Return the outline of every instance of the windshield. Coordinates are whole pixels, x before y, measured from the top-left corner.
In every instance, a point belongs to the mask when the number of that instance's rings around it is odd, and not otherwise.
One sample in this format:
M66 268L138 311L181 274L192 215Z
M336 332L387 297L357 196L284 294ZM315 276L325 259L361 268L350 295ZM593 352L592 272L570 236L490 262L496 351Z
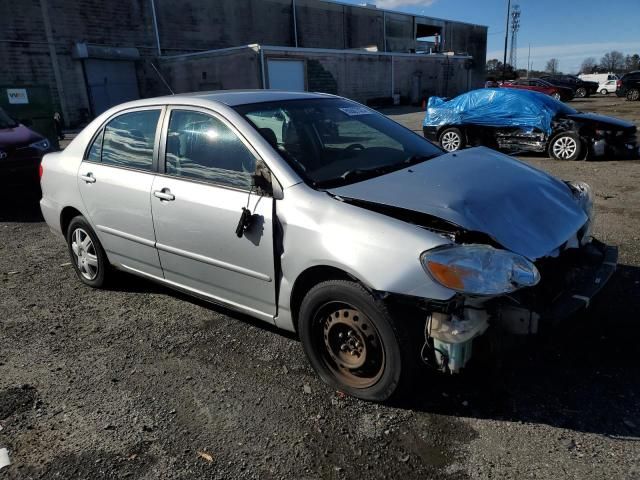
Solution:
M14 120L0 107L0 129L13 128L17 127L18 123Z
M396 170L443 154L442 150L425 139L378 113L357 103L342 99L330 98L280 101L239 106L235 107L304 179L313 186L322 188L352 183Z

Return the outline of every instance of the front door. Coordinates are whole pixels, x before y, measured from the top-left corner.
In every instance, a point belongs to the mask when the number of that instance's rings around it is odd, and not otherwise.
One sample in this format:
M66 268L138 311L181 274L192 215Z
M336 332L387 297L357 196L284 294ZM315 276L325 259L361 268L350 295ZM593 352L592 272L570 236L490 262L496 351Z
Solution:
M153 166L154 150L161 112L160 108L146 108L123 113L108 122L95 138L78 171L78 185L87 214L111 262L135 271L162 277L162 272L155 246L155 236L151 214L150 193L154 177Z
M165 122L167 126L161 150L160 173L153 181L151 203L159 256L166 280L217 301L225 303L272 322L275 314L275 291L273 237L273 199L251 193L251 175L255 171L256 154L232 127L221 118L205 110L194 110L185 108L170 108ZM248 206L253 216L252 226L240 239L235 233L243 208Z

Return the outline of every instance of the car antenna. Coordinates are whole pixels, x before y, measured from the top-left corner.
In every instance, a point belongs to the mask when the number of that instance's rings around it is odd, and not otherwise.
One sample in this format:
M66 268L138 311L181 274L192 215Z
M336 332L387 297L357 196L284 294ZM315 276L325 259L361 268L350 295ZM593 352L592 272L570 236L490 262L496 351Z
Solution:
M168 83L153 62L150 62L152 67L158 75L161 80L173 96L174 95L175 95L174 91L173 91Z

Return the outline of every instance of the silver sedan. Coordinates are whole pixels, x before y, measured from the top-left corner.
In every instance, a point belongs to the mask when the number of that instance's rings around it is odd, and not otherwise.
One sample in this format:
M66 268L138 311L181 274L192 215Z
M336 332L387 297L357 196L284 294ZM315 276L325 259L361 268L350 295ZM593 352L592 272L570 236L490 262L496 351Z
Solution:
M592 239L593 197L588 184L557 180L512 158L482 147L447 154L425 139L363 105L332 95L267 91L230 91L188 94L142 100L117 106L94 119L63 152L47 154L41 166L42 212L51 229L66 240L77 276L87 285L102 288L111 278L112 269L122 270L252 316L298 334L311 364L325 382L356 397L383 402L409 386L421 362L444 372L459 372L472 357L472 346L490 328L512 335L536 334L540 325L558 320L587 305L616 268L617 250Z

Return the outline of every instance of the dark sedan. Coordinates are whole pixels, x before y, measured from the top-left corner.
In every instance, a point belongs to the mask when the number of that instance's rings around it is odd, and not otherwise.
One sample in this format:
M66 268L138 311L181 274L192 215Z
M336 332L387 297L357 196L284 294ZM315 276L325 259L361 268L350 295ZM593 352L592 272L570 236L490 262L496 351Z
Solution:
M545 152L557 160L575 160L606 155L611 157L634 158L638 156L638 148L635 125L619 119L577 111L545 95L528 91L509 90L500 88L475 90L459 96L447 102L434 96L430 99L423 127L424 136L440 145L445 151L455 151L466 147L483 145L496 149L512 152L522 151Z
M4 185L38 185L38 171L43 155L52 149L49 140L11 118L4 110L0 107L0 176Z
M585 81L573 75L549 75L547 76L542 76L541 79L547 81L553 85L573 89L576 98L585 98L598 92L599 85L597 82Z

